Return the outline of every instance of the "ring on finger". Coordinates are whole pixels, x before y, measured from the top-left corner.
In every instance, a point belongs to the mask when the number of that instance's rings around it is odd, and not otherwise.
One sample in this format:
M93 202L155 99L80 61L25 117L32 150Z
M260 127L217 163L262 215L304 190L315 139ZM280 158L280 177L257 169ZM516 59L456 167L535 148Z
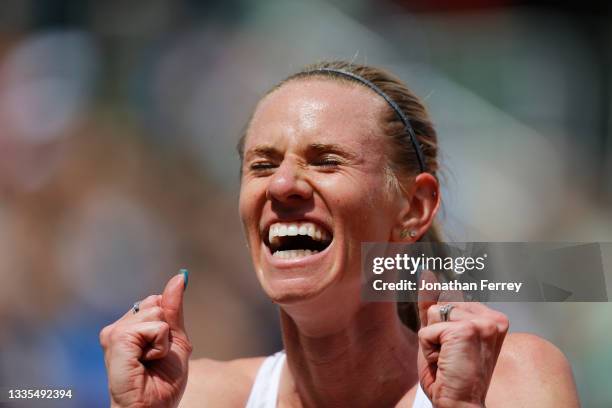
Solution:
M440 312L440 318L442 322L446 322L450 320L450 313L454 306L453 304L444 304L444 305L440 307L439 314Z
M133 314L136 314L140 309L140 301L138 301L133 304L132 309Z

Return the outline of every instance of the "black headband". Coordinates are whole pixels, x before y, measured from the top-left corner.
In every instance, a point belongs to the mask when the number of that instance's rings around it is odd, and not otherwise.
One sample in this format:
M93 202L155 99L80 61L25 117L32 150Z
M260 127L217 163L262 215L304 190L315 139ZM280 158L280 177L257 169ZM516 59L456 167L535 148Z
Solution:
M412 145L416 153L417 159L419 164L420 172L425 172L425 163L421 147L416 137L414 130L405 114L402 111L398 105L384 92L380 88L370 81L360 76L350 72L338 69L328 68L320 68L305 72L306 74L329 73L346 77L361 83L367 86L383 98L389 104L405 127L405 131L409 134Z

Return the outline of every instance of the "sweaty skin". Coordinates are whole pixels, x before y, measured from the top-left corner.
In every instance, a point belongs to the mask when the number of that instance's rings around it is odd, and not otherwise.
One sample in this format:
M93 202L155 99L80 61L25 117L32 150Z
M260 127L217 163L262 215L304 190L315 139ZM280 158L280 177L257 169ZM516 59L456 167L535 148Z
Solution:
M361 87L324 80L303 80L286 84L259 103L247 136L240 203L240 210L258 277L267 295L282 306L281 321L290 369L284 368L278 406L411 406L419 377L417 360L423 353L416 335L399 324L394 303L375 306L361 304L358 291L359 247L362 241L400 241L398 227L416 229L421 234L428 228L439 203L429 199L437 189L429 178L417 179L410 190L412 201L384 188L388 183L385 167L388 146L381 142L377 119L385 107L384 101ZM523 334L505 336L504 316L483 306L479 313L489 310L485 325L500 319L500 332L494 332L497 357L489 365L489 379L476 377L471 382L489 384L485 402L490 406L574 407L579 405L570 367L562 353L549 343L535 336ZM259 235L268 218L309 216L332 229L334 238L326 257L285 270L273 264L267 256ZM197 389L210 397L209 403L223 405L223 401L204 391L204 376L218 364L241 376L239 392L235 394L241 405L245 402L262 358L220 363L202 360L193 363L197 378L189 381L188 392ZM278 154L272 159L248 154L249 150L263 145L276 146ZM334 144L342 147L343 155L328 151L319 156L308 149L314 144ZM454 345L447 352L451 356L450 367L467 372L475 365L462 359L452 362ZM257 175L249 171L249 166L257 160L270 163L273 168ZM339 165L324 167L322 158L338 159ZM215 377L210 388L223 387L224 378ZM424 313L436 304L424 304L421 308ZM426 362L420 363L422 373L428 371ZM373 378L386 378L382 385Z
M246 136L239 207L257 278L268 297L280 305L283 340L288 363L283 369L278 399L278 407L314 407L337 406L366 407L411 407L418 381L437 407L466 407L486 405L490 407L579 407L570 367L562 353L549 343L531 334L506 335L509 323L504 315L479 304L456 304L449 322L439 322L439 303L421 303L418 308L424 326L417 334L402 325L393 302L363 303L360 296L360 253L361 241L415 241L429 229L440 204L438 183L431 174L420 174L402 191L393 188L389 178L388 159L389 146L378 123L387 108L382 98L360 85L314 78L291 81L265 97L256 108ZM174 373L188 382L179 406L190 407L244 407L263 357L222 362L205 359L190 361L189 372ZM270 224L312 222L326 230L332 238L330 245L317 254L292 259L274 257L265 240ZM109 372L114 384L126 376L111 357ZM105 347L112 350L122 337L118 335ZM403 237L403 230L416 230L416 237ZM131 327L128 320L121 325L124 331Z

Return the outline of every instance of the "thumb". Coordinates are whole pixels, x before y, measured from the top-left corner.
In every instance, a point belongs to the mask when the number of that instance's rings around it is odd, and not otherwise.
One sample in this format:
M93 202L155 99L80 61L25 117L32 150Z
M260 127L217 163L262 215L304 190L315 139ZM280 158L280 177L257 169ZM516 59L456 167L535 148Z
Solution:
M185 333L183 313L183 301L184 293L188 280L188 272L186 269L182 269L179 273L170 279L166 285L162 294L161 306L164 312L165 321L169 324L171 330Z
M435 289L426 289L422 290L419 290L417 304L421 328L426 327L428 324L427 314L429 307L437 303L440 296L440 291ZM423 281L427 283L437 283L438 280L433 272L425 269L419 277L418 282L418 286L421 287Z

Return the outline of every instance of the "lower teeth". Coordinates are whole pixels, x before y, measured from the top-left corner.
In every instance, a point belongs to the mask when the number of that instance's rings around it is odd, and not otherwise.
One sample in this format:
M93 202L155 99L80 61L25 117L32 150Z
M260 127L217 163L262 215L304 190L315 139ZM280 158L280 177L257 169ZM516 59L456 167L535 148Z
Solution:
M303 250L299 249L301 250L289 250L277 251L273 253L273 256L278 258L285 259L293 259L300 258L312 255L317 253L320 251L314 250Z

